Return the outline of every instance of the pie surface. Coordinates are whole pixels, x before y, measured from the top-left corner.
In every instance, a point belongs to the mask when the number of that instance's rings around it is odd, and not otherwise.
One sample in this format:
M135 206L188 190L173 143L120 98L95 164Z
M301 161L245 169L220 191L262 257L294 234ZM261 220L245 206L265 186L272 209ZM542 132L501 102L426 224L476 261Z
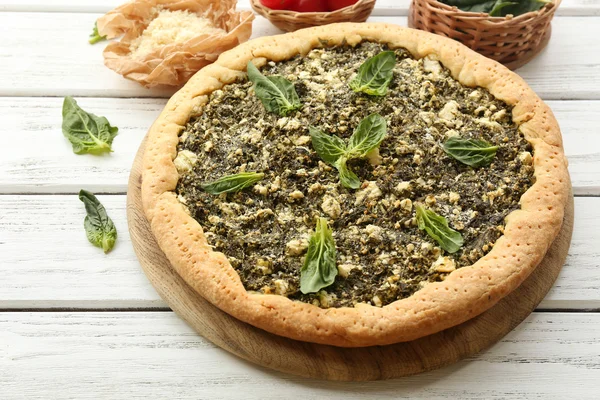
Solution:
M295 339L348 347L378 345L411 340L454 326L488 309L522 282L540 262L560 228L570 186L560 132L550 110L517 75L457 43L428 33L385 24L337 24L252 41L222 55L216 63L202 70L172 98L149 132L144 161L142 188L144 208L158 242L177 272L201 295L231 315L260 328ZM387 134L376 152L348 163L362 183L356 190L341 186L336 169L319 158L311 145L308 125L347 140L362 119L375 112L387 120ZM299 273L317 217L327 218L337 247L337 275L333 284L311 294L299 291ZM281 75L293 82L303 106L284 117L265 111L244 71L251 60L265 76ZM395 53L394 77L385 96L375 97L354 93L347 84L364 60L389 49ZM439 144L452 137L482 138L499 148L492 164L477 169L459 163L444 152ZM418 203L439 214L461 235L465 242L457 252L447 252L416 225L415 208ZM263 180L240 192L215 195L202 190L202 184L222 176L247 171L264 172Z

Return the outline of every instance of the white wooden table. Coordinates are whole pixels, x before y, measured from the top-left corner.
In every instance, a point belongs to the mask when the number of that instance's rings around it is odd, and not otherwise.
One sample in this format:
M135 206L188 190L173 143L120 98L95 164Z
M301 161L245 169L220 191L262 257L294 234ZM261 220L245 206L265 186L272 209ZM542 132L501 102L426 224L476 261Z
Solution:
M548 47L535 60L518 71L549 104L560 121L576 198L575 230L570 253L560 277L537 311L502 341L480 355L441 370L394 381L362 383L336 383L310 380L269 371L233 357L192 332L160 299L140 269L129 238L125 210L127 177L140 141L171 93L146 89L124 79L102 65L102 44L91 46L86 41L95 20L122 0L0 0L0 399L125 398L213 399L228 398L260 399L383 398L549 398L600 399L600 131L600 0L564 0L553 23L553 37ZM75 96L83 108L106 117L121 130L114 142L114 153L104 157L74 155L61 132L61 104L64 95ZM83 229L84 210L76 195L81 188L97 192L119 230L119 240L113 252L106 256L87 242ZM406 25L408 0L380 0L371 19ZM256 18L253 37L279 33L267 20ZM247 0L239 5L247 9Z

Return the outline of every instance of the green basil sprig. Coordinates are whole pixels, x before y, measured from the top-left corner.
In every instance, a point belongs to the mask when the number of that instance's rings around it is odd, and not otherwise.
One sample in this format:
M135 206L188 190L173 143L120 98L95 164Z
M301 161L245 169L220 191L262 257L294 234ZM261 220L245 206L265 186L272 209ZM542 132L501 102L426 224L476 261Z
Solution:
M534 11L538 11L546 5L552 2L552 0L531 0L519 1L515 0L511 6L504 8L500 16L505 16L509 14L516 16L524 14L528 12Z
M98 31L97 24L97 22L95 22L92 34L90 34L89 44L95 44L99 42L107 39L107 36L101 36Z
M241 173L224 176L212 182L201 185L202 189L211 194L231 193L240 191L250 186L264 178L264 173L248 172Z
M266 110L283 116L301 107L301 103L293 83L281 76L266 76L262 75L252 62L248 62L247 67L248 78L254 85L254 89L257 96L261 101Z
M393 77L393 69L397 63L394 51L384 51L370 58L359 67L358 74L349 83L350 88L356 92L362 92L371 95L382 96L387 93L387 89Z
M300 274L300 291L305 294L317 292L333 283L338 273L336 262L336 248L331 229L328 227L327 220L321 217L317 221L315 232L310 238L306 256Z
M342 138L335 136L326 134L317 128L309 127L309 131L313 147L322 160L334 166L339 172L342 185L349 188L356 189L360 187L360 181L356 175L347 167L347 161L352 159L363 158L371 151L378 147L384 139L386 135L386 121L381 115L374 113L363 119L359 124L350 138L347 145Z
M72 97L69 96L64 99L62 111L62 130L64 135L71 143L73 148L73 152L77 154L86 154L84 153L99 154L105 152L112 152L111 144L118 131L118 127L113 127L105 117L99 117L80 108L77 103Z
M445 141L442 146L443 150L449 155L464 164L474 167L488 166L492 162L496 154L498 147L491 144L484 140L478 139L467 139L456 137L452 137Z
M441 2L449 5L458 7L462 11L486 13L493 17L503 17L510 14L516 16L532 11L537 11L547 4L551 2L551 0L517 0L513 1L507 0L441 0Z
M113 248L117 238L117 231L113 222L107 214L105 209L93 193L85 190L80 190L79 195L79 199L84 203L87 215L84 220L84 226L88 240L95 246L103 249L104 253L108 253Z
M440 245L440 247L450 253L454 253L458 251L463 244L463 238L461 234L448 226L448 221L443 217L430 210L426 209L423 206L416 204L416 218L419 229L423 230Z

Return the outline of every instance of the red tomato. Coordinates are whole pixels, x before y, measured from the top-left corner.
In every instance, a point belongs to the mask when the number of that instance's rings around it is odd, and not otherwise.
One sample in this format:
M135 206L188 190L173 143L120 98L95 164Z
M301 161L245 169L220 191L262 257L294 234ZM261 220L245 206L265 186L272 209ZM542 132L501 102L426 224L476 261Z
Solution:
M326 0L295 0L292 5L291 9L295 11L302 12L324 12L328 11L326 3Z
M355 4L359 0L326 0L326 3L328 10L332 11L340 9Z
M287 10L291 9L291 5L296 1L294 0L260 0L261 4L266 7L271 9L278 10Z

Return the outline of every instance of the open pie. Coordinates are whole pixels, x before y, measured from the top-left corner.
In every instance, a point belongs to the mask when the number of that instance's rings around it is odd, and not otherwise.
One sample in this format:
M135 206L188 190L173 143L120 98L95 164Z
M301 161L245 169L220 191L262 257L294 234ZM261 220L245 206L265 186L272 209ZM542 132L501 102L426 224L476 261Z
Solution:
M551 111L517 74L451 40L424 32L386 24L364 23L331 25L253 40L221 55L215 63L201 70L172 98L150 130L143 161L142 194L144 208L157 241L177 272L202 296L236 318L273 333L299 340L349 347L379 345L408 341L454 326L482 313L521 284L541 261L559 231L570 186L560 131ZM267 101L257 79L291 96L282 109ZM383 68L370 68L385 57L390 79L380 79Z

